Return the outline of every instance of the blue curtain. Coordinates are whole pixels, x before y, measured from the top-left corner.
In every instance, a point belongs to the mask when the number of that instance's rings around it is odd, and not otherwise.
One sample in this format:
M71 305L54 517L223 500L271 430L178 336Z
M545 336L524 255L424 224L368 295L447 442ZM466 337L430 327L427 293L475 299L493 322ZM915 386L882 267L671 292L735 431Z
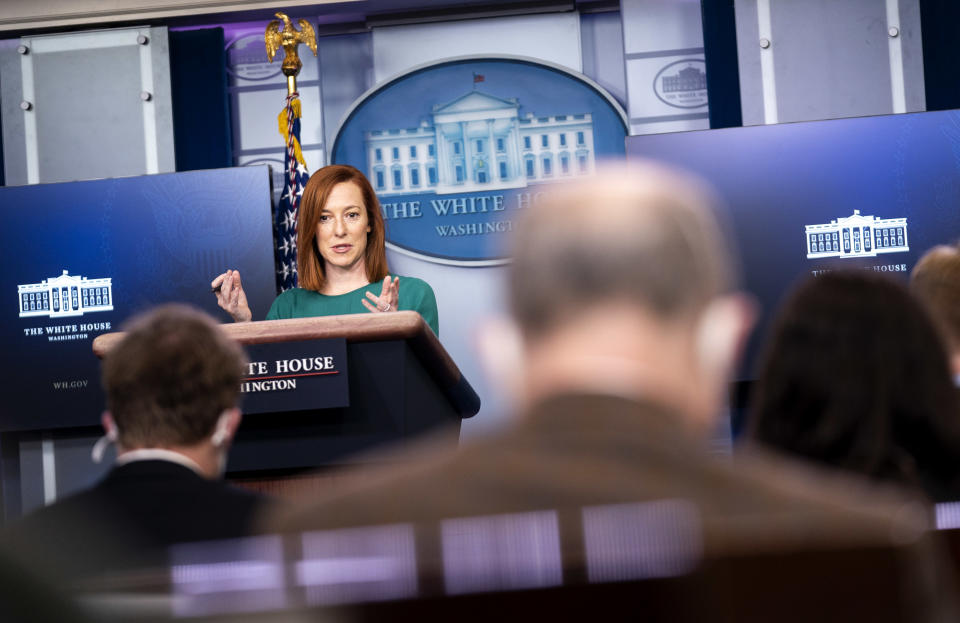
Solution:
M230 167L232 163L231 124L223 28L200 29L202 30L170 31L169 36L171 77L176 165L177 171Z
M960 45L956 38L957 24L960 19L960 5L954 0L920 0L920 8L926 106L926 110L930 111L960 108L960 66L957 62Z
M701 0L701 8L708 97L709 101L709 119L711 128L718 128L742 126L742 119L734 6L734 0Z

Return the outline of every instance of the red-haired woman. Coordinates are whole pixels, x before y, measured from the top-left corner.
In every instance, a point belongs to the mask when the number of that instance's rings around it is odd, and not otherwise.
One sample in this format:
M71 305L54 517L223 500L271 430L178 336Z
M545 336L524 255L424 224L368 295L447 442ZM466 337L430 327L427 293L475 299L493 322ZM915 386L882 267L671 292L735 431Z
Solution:
M399 310L417 310L434 332L439 333L436 300L431 287L419 278L390 276L386 260L384 223L378 199L368 180L358 169L344 165L332 165L320 169L311 176L304 189L299 210L297 269L300 287L285 292L276 298L266 316L267 320L370 312L383 313ZM211 285L217 290L218 304L237 321L250 321L252 316L237 270L229 270L215 278Z

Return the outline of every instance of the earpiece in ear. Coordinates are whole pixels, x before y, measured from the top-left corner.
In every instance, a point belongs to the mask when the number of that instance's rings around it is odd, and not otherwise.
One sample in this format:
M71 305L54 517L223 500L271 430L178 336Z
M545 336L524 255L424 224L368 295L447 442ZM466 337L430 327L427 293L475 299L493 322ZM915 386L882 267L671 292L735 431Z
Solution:
M106 433L98 439L91 451L91 458L93 462L97 464L101 463L108 447L112 443L116 443L118 435L117 434L117 430L115 426L107 427Z
M227 434L226 430L222 427L218 427L211 438L211 441L215 447L221 447L226 440Z
M222 446L226 441L228 437L229 417L229 410L223 412L219 417L216 424L215 431L211 437L212 444L216 447Z

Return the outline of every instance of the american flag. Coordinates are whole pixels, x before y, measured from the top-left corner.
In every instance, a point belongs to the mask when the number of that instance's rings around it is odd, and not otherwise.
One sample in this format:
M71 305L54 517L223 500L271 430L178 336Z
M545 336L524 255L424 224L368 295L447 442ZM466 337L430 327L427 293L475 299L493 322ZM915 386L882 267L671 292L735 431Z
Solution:
M297 220L299 204L303 189L309 176L302 153L300 143L300 124L301 108L298 93L295 92L287 96L285 110L279 116L280 133L286 138L286 147L283 189L275 215L274 226L276 275L278 293L297 286Z

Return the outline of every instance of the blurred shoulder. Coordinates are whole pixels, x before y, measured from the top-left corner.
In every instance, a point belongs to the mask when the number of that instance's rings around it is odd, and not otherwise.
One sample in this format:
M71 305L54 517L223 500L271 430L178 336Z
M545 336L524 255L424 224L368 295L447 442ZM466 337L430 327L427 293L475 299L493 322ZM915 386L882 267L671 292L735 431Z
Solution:
M914 539L933 525L933 512L928 500L918 492L891 485L877 483L857 475L822 467L786 457L755 446L738 449L730 466L740 482L772 518L781 517L793 527L807 521L806 537L813 537L807 532L815 526L829 526L828 531L856 540L871 541L884 541L897 535L905 540Z

